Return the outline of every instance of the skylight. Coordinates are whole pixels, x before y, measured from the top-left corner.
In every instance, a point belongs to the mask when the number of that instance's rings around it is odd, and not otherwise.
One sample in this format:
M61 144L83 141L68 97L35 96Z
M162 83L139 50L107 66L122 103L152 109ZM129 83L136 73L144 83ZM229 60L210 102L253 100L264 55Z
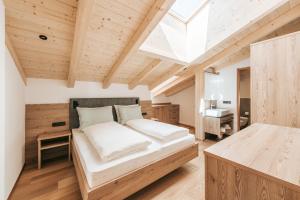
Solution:
M169 12L172 15L176 17L185 23L187 23L192 16L208 1L206 0L176 0Z

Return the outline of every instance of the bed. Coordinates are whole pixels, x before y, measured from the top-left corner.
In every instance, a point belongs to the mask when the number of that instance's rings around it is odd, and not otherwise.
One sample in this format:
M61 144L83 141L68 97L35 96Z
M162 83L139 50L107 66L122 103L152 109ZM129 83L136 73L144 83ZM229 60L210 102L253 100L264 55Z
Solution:
M98 107L110 105L124 105L139 104L139 98L97 98L95 99L70 99L70 128L72 131L73 140L72 141L72 155L76 173L83 199L123 199L127 197L183 165L187 162L198 156L198 146L193 137L189 135L174 140L168 143L162 142L150 136L146 136L152 143L146 150L129 155L112 161L106 162L102 161L96 154L84 134L78 129L79 125L78 115L76 111L76 106L87 107ZM114 120L116 116L114 112Z

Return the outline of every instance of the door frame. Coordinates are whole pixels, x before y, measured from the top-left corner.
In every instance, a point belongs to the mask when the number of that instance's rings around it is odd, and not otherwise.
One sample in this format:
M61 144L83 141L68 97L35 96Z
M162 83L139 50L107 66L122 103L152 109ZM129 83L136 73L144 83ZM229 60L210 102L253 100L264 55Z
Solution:
M240 129L240 76L242 71L249 71L250 75L250 85L251 83L251 70L250 66L246 67L237 68L237 120L236 118L237 122L237 131L241 130ZM250 88L250 95L251 93L251 86Z

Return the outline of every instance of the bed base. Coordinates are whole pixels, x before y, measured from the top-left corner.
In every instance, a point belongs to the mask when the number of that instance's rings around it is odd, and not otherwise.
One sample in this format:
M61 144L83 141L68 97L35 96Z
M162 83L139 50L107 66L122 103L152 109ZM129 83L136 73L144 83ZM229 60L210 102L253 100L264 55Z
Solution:
M115 199L123 199L131 195L162 177L168 174L198 156L198 144L196 143L188 147L183 150L173 154L161 160L152 163L129 173L116 179L102 185L92 188L89 187L82 167L77 154L75 144L72 145L72 153L74 165L82 196L83 200Z

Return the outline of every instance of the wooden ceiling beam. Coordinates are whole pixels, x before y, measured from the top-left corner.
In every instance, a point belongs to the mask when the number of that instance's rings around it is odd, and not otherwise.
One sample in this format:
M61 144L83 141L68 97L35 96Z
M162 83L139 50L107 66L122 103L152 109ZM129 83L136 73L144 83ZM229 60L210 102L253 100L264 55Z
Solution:
M91 15L92 15L93 8L95 5L95 0L85 0L81 1L78 1L78 5L77 9L76 20L74 36L72 50L71 54L69 71L68 78L68 84L67 82L68 87L74 87L76 76L75 78L76 73L76 69L78 68L86 40L87 31Z
M26 86L27 82L26 75L19 59L16 52L14 47L10 39L8 34L6 32L5 38L5 42L8 49L14 61L17 68L24 83Z
M172 82L156 91L152 91L152 93L154 97L160 95L164 93L171 88L172 88L186 80L189 79L194 76L194 71L188 71L190 72L183 74L185 75L182 75L177 78Z
M177 85L171 88L164 92L164 95L167 97L172 96L186 89L195 85L195 80L194 75L192 78L188 79Z
M182 76L169 84L155 93L156 96L163 93L181 82L191 77L194 73L195 69L199 68L203 69L209 67L215 63L223 59L234 54L244 48L275 31L281 27L296 19L300 16L300 0L292 0L281 5L264 16L255 22L251 22L252 26L248 26L246 30L243 28L240 32L249 30L253 30L248 34L237 41L230 38L227 40L233 41L227 48L223 48L224 43L220 43L220 45L216 45L215 49L224 49L215 53L207 52L208 56L205 54L200 57L206 58L201 61L198 60L199 63L193 65L186 70ZM276 13L282 13L275 18L267 23L262 23ZM261 26L257 28L257 24L261 24ZM230 37L233 37L239 33L236 33ZM287 6L289 9L287 10ZM285 12L281 11L284 10Z
M177 74L181 72L185 69L185 67L179 64L174 64L168 72L163 75L159 78L155 80L151 83L148 85L150 86L148 86L151 91L153 89L162 83L166 81L171 78Z
M127 85L129 85L129 89L133 89L144 79L152 72L158 67L161 62L161 60L159 59L154 59L150 64L146 66L144 70L131 80L129 84Z
M108 88L112 82L113 79L122 64L126 62L131 55L138 51L138 49L140 46L145 40L149 35L151 32L161 20L168 11L175 1L176 0L156 0L154 4L144 19L135 32L131 39L127 44L115 62L106 76L103 82L103 88Z

